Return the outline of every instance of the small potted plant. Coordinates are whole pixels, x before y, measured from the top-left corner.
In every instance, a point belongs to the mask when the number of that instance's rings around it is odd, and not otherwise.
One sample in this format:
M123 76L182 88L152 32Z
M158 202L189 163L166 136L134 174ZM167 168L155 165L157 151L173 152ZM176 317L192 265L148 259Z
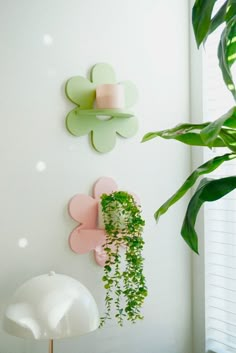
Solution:
M112 307L114 303L115 311L115 318L121 327L125 318L133 323L142 318L141 310L144 300L147 295L147 288L145 278L143 272L143 263L144 259L142 253L144 242L142 235L143 228L145 223L141 216L141 210L132 195L123 191L116 191L109 194L103 194L101 197L101 207L106 234L106 242L103 247L107 257L104 268L103 282L106 290L105 303L105 313L101 320L101 326L104 325L107 319L111 319ZM123 263L120 251L121 246L125 249L125 258Z

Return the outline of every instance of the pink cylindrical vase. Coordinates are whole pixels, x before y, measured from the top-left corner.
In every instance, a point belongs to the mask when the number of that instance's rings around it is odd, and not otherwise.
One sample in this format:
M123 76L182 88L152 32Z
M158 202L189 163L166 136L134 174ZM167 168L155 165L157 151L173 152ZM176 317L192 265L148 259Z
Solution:
M96 87L96 108L99 109L123 109L125 106L125 102L124 89L123 85L119 84L103 84Z

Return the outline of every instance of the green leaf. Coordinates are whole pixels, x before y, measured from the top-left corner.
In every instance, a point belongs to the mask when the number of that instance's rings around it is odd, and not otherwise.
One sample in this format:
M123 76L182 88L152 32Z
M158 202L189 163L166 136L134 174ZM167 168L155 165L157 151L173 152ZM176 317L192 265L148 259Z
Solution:
M222 23L226 21L226 15L228 7L228 1L226 1L218 11L216 14L212 19L210 25L207 35L205 38L205 40L206 40L208 36L218 28Z
M236 131L235 131L228 129L222 129L220 133L221 138L223 139L228 148L232 150L234 152L236 152Z
M225 29L222 33L218 48L218 53L219 65L221 69L224 81L227 87L231 92L236 101L236 90L231 71L231 67L234 63L236 59L236 14L226 25Z
M204 41L207 36L211 23L211 18L213 10L216 0L196 0L192 10L192 22L195 36L198 47L199 47L202 42Z
M236 128L236 107L231 108L228 112L218 119L209 124L201 130L200 135L205 144L210 147L213 147L214 142L217 138L222 127L223 126L231 127Z
M200 133L188 133L178 136L176 136L175 139L176 140L180 142L184 143L191 146L199 146L208 147L202 140ZM226 147L226 145L222 139L221 138L217 138L214 142L212 147Z
M210 160L197 168L186 180L182 186L178 189L176 193L171 196L155 213L155 218L158 222L159 217L168 211L169 208L183 197L186 193L195 183L200 176L206 174L210 173L216 169L223 163L232 159L236 158L236 154L226 154L222 156L218 156Z
M226 21L228 22L235 16L236 12L236 0L228 0L227 5L226 17Z
M111 272L112 270L111 266L109 265L105 265L104 268L106 271Z
M227 177L215 180L213 179L203 179L199 185L199 186L189 203L183 223L181 231L181 235L192 250L198 254L198 237L195 228L195 224L198 213L202 205L206 202L212 202L217 200L223 197L227 194L232 191L236 188L236 176Z
M230 21L235 15L236 13L236 0L227 0L221 7L211 20L209 29L207 34L205 37L204 41L206 41L207 37L217 29L222 23L226 22L226 23Z
M194 130L200 130L204 128L204 127L208 125L208 123L197 124L183 123L184 124L179 124L173 128L170 129L153 132L152 132L145 134L142 140L142 142L145 142L149 140L159 136L159 137L168 138L168 136L170 136L169 138L173 138L173 137L186 132Z
M183 143L193 146L207 146L204 142L201 137L200 132L202 130L210 124L209 121L208 123L198 124L180 124L175 127L174 128L160 131L152 132L148 133L143 137L142 142L145 142L150 140L156 137L160 137L166 139L174 139ZM223 142L221 138L218 137L213 143L213 147L226 147L225 143Z

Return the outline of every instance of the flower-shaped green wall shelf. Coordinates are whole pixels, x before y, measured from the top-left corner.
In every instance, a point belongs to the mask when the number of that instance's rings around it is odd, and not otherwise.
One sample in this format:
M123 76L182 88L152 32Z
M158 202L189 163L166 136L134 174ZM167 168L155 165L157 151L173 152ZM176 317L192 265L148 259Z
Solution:
M137 118L128 109L135 104L137 97L137 91L135 85L129 81L125 81L117 83L113 68L109 64L101 63L95 65L91 71L91 81L83 77L79 76L73 77L67 81L65 91L69 100L77 105L67 116L66 121L66 125L69 132L76 136L81 136L91 134L91 140L92 144L96 150L102 153L110 151L114 148L116 141L116 134L126 138L131 137L137 132L138 126ZM103 97L98 96L103 92Z

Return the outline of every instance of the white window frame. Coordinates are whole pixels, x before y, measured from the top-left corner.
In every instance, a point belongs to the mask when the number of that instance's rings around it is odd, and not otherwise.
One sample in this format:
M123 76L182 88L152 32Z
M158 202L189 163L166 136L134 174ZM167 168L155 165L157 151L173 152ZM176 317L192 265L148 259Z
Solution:
M200 255L192 254L192 307L193 333L192 331L193 339L193 353L205 353L205 295L205 260L204 237L199 236L199 249ZM190 57L190 121L193 123L199 123L203 121L203 72L202 49L198 50L196 44L192 27L191 15L192 7L195 1L191 0L190 2L190 25L189 29L190 35L189 39ZM204 157L203 148L192 148L191 151L192 170L203 163ZM200 213L197 224L197 228L198 234L204 234L204 230L203 213Z

